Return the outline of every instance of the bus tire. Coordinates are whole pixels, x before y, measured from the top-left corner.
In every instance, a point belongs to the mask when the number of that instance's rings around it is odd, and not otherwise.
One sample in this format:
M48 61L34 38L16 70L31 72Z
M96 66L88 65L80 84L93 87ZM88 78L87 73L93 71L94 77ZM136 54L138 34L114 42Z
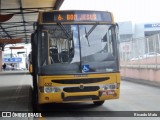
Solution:
M102 105L105 101L93 101L94 105L98 106Z
M33 88L32 101L33 110L34 112L38 112L40 109L39 110L38 97L38 92L37 87L38 89L37 84L36 78L34 75L33 80Z
M38 102L38 95L36 91L36 89L35 91L33 87L33 89L32 102L33 106L33 110L34 112L38 112L39 111Z

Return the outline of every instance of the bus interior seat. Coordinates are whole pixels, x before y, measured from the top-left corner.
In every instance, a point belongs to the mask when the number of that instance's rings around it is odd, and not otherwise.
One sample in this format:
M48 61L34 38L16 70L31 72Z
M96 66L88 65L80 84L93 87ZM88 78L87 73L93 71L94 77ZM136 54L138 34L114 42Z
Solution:
M74 56L74 48L70 48L69 51L69 57L72 59Z
M56 48L51 48L50 51L50 55L53 60L54 63L59 63L59 60L58 55L59 57L58 53L58 49Z
M64 50L61 52L61 56L62 62L68 62L69 61L69 57L68 50Z
M68 52L68 50L62 50L61 55L62 62L71 62L74 56L74 49L72 48L70 48Z

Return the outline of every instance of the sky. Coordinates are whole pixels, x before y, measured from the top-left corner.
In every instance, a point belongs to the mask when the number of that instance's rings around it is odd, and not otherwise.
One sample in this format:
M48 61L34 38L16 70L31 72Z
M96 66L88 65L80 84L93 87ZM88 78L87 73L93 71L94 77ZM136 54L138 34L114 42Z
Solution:
M96 10L109 11L113 13L116 22L118 22L131 21L137 23L160 23L160 1L158 0L64 0L64 2L62 6L61 7L62 10Z

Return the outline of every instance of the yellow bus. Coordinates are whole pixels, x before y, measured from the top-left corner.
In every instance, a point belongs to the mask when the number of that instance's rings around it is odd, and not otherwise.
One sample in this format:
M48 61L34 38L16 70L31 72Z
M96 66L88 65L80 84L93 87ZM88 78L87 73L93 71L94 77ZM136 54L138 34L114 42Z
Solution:
M32 56L33 78L33 95L34 105L40 105L48 103L55 103L78 102L92 102L96 105L102 105L105 100L114 99L118 99L120 92L120 80L119 63L118 40L118 25L114 21L113 16L111 12L103 11L66 10L61 11L60 10L56 11L50 11L40 12L35 32L32 35L31 43L32 45Z

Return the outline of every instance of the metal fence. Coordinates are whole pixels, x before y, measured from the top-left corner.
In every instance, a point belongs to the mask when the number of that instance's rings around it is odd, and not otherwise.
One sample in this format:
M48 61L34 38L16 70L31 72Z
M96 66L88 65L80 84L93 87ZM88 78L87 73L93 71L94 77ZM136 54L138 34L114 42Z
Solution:
M152 36L144 38L130 39L125 42L121 42L120 45L120 60L121 66L126 67L128 67L151 68L159 69L160 67L160 34L157 34Z

